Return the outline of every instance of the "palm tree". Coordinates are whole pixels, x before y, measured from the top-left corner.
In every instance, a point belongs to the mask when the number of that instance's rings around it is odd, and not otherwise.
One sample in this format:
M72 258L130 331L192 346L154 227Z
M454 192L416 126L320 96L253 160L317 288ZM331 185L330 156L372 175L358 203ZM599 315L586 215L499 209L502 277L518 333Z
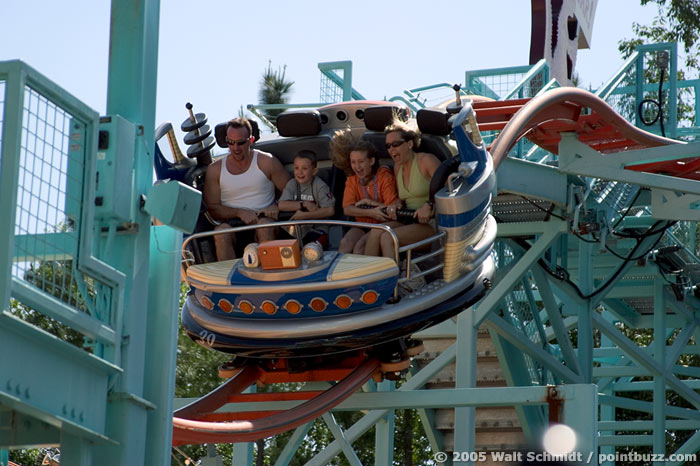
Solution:
M287 103L289 95L295 82L286 80L286 65L274 71L271 66L271 61L269 61L268 66L262 75L259 92L259 102L262 104L283 104ZM263 112L269 119L273 119L283 110L267 110Z

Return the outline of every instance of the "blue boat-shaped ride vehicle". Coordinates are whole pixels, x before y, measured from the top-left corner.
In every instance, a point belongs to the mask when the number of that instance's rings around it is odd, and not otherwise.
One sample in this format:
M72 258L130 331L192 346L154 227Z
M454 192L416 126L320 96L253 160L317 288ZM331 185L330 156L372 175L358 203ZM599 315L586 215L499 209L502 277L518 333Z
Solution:
M328 355L363 348L374 348L369 351L399 353L406 349L407 336L452 317L482 297L489 287L494 268L491 252L496 234L496 222L489 212L495 181L493 164L480 135L470 101L448 105L448 109L421 109L415 118L423 137L419 150L436 154L443 161L431 185L436 207L437 233L424 241L399 248L395 240L395 258L390 258L338 253L333 247L343 227L359 226L343 218L318 221L279 221L278 227L307 224L329 225L331 242L325 252L316 245L302 247L300 239L279 240L248 248L240 259L219 262L212 260L211 237L223 231L206 231L206 220L199 221L198 232L188 237L183 245L183 266L190 291L182 311L182 322L189 336L200 344L244 358L296 358ZM342 199L344 173L330 164L328 147L334 130L350 127L355 135L374 142L381 161L390 160L385 148L383 129L397 108L394 103L357 101L330 105L316 110L283 112L277 119L279 137L257 140L254 147L271 153L289 166L294 153L301 148L313 149L319 156L320 176L324 177L338 199ZM177 178L196 185L211 158L207 153L215 146L204 117L200 113L191 119L201 137L188 151L189 156L198 162L179 156L174 163L167 162L157 148L156 170L159 178ZM225 123L213 131L223 147ZM223 232L237 232L259 228L255 225L237 227ZM384 225L358 224L368 228L392 229ZM156 131L161 138L168 128L164 125Z

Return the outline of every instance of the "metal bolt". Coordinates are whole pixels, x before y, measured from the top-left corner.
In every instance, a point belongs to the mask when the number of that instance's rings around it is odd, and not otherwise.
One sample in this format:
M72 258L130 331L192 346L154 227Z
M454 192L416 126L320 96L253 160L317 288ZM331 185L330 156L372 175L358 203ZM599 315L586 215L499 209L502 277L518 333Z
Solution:
M30 397L30 392L28 387L26 388L25 389L24 394L25 398L29 399Z
M79 415L79 420L80 422L84 422L84 412L81 411Z
M66 404L63 404L62 409L62 413L63 415L67 415L68 413L68 409Z

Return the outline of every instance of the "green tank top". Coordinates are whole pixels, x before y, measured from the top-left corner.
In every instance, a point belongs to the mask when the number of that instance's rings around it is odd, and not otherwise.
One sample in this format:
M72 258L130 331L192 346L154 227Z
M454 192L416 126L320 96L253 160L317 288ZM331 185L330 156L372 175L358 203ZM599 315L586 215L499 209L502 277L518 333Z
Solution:
M399 167L397 179L397 183L399 198L404 201L407 208L415 210L421 207L427 201L429 197L430 181L425 178L420 171L418 165L418 157L416 154L411 165L410 179L408 188L404 186L403 175L402 171L404 167Z

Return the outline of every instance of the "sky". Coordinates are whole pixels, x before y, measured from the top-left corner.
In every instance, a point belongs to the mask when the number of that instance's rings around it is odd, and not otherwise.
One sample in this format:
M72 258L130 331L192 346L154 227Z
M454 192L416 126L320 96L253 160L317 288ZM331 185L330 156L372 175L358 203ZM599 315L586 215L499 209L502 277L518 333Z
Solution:
M530 0L449 1L443 0L390 2L359 0L349 2L306 0L257 2L234 0L161 0L156 125L171 120L177 128L187 116L185 102L192 102L196 112L206 112L213 125L236 116L240 107L258 101L259 81L269 62L275 68L286 65L286 76L294 82L291 103L319 102L319 62L351 60L353 64L353 87L368 99L381 99L401 94L403 90L442 82L463 83L465 71L527 64L529 57L530 25ZM103 115L106 111L110 2L106 0L0 0L0 61L20 58ZM654 5L641 6L639 0L598 0L590 49L579 50L576 69L584 86L596 88L613 76L623 62L616 45L620 39L632 37L632 22L650 24L657 11Z

